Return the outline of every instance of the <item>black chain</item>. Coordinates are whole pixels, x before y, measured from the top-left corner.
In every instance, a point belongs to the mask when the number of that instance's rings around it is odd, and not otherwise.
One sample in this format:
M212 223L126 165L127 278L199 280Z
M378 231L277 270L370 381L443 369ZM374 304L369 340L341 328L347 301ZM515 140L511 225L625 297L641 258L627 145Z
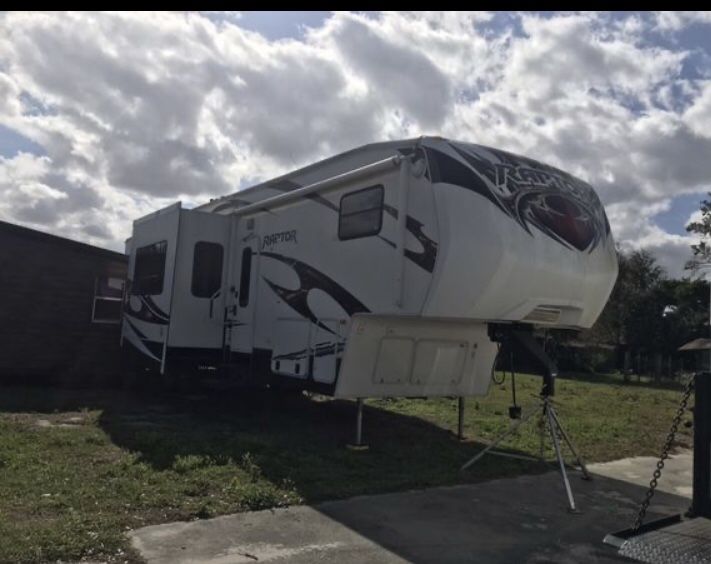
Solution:
M640 506L638 514L633 527L633 531L637 531L641 526L658 484L658 482L667 459L681 420L686 410L694 385L694 377L692 376L688 381L685 388L683 396L673 421L665 442L658 462L644 499Z

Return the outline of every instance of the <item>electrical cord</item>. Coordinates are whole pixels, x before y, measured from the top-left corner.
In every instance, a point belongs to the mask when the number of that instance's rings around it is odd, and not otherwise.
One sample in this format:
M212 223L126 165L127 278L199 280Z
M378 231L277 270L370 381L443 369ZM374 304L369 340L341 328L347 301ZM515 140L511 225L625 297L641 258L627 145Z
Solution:
M497 380L496 374L495 370L501 353L501 344L497 342L497 353L494 360L491 371L491 376L493 383L497 385L501 385L505 382L506 374L505 370L501 370L501 379Z
M509 408L509 417L513 419L519 419L521 416L521 408L518 406L516 396L516 389L515 372L513 362L513 350L510 350L510 363L509 370L511 378L512 388L512 404ZM502 385L505 381L507 373L506 369L501 370L501 376L499 380L497 378L495 369L501 354L501 344L497 342L497 353L492 367L491 374L492 381L497 385Z
M512 385L512 407L516 409L518 408L516 400L516 389L515 374L513 362L513 352L511 352L510 357L510 369Z

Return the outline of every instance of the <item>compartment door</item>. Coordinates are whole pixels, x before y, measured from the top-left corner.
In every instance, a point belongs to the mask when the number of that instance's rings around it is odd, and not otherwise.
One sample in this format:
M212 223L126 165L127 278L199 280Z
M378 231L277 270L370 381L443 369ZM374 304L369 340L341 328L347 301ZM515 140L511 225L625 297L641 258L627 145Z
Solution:
M310 372L310 360L311 352L309 347L311 328L310 321L298 318L279 318L274 322L273 331L275 344L271 360L271 371L277 374L302 379L308 379Z

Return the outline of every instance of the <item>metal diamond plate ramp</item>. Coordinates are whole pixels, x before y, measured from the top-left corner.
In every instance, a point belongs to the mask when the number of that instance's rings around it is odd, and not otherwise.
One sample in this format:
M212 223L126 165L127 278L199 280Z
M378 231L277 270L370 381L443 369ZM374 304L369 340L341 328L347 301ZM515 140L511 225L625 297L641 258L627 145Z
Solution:
M653 564L682 564L711 563L711 520L699 518L682 521L667 527L647 532L626 540L622 544L619 550L620 555L642 562Z

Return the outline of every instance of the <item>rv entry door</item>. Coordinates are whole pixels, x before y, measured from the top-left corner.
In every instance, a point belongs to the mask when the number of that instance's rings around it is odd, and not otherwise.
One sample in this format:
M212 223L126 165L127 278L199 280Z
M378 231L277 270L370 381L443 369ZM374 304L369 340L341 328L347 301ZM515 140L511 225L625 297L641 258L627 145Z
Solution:
M171 317L168 340L168 347L171 363L179 364L184 363L215 368L222 360L223 328L229 231L229 216L191 210L181 210L171 306Z

